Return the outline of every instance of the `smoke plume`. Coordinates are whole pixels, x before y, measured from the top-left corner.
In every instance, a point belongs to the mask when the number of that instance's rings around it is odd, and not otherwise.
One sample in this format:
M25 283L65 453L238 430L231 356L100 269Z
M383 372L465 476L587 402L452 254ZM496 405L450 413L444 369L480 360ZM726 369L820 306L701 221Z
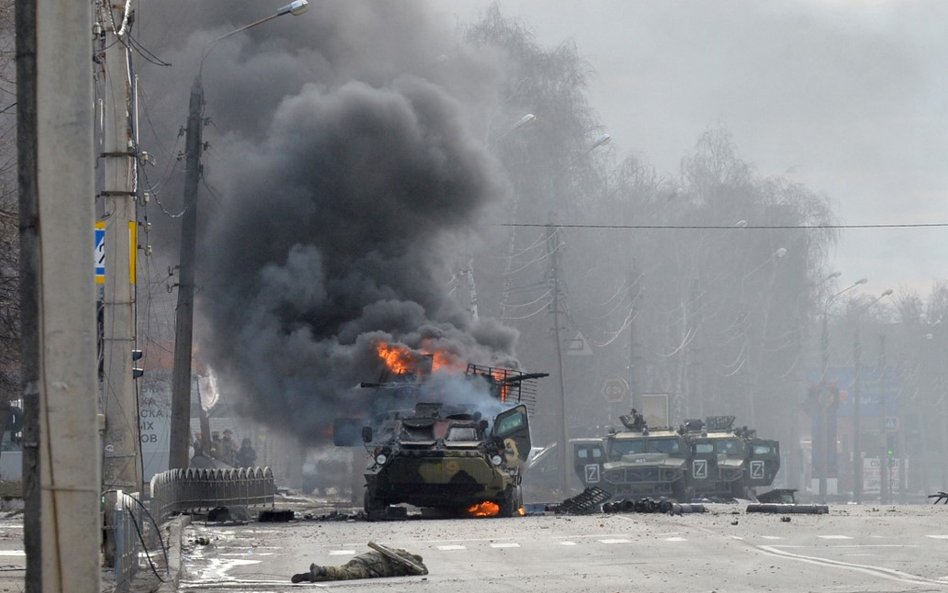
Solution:
M455 259L478 239L473 231L488 206L504 196L506 185L475 127L491 93L493 71L460 49L443 56L444 43L417 10L398 2L401 11L380 3L346 3L316 16L318 35L289 18L266 25L273 37L256 32L223 43L210 55L205 46L214 35L205 29L191 36L174 57L185 64L207 57L203 70L209 111L227 141L205 173L224 195L212 218L203 224L199 261L199 311L202 315L201 350L221 376L224 396L240 393L249 414L315 442L323 437L335 417L360 412L353 388L361 381L376 381L383 369L374 346L380 341L400 343L413 348L442 349L473 363L514 365L515 331L490 320L473 320L447 292Z

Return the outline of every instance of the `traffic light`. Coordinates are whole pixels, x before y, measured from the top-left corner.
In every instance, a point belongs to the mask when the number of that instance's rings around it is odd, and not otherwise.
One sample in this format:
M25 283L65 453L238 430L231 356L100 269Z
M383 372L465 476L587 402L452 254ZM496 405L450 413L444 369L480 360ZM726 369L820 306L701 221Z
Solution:
M895 434L886 434L886 458L891 460L895 457L897 452L896 447L897 442Z

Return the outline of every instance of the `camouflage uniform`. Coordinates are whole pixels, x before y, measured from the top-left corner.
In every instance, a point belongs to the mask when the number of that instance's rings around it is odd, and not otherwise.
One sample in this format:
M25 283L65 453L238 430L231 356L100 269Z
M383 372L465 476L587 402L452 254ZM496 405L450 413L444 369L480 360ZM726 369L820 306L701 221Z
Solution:
M320 566L312 563L309 572L296 574L290 580L295 583L303 581L313 582L420 575L427 574L427 570L422 561L422 557L397 548L391 548L397 555L405 558L419 566L414 566L407 562L403 563L395 561L376 551L369 552L356 556L344 565L338 566Z

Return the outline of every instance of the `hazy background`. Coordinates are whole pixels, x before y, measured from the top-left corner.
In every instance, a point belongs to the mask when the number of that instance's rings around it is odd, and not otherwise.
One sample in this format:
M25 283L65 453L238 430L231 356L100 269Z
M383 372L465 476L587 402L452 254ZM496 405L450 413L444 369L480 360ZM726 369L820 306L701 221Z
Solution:
M742 158L756 165L759 175L786 175L828 196L840 224L948 222L948 203L942 189L948 185L948 171L942 163L948 148L948 72L948 3L933 1L914 2L785 0L728 2L608 0L501 0L497 2L507 18L519 18L536 33L538 43L549 48L572 38L591 69L589 97L621 156L631 152L654 165L659 174L677 174L681 157L694 147L697 137L711 126L730 130ZM885 288L909 287L926 296L934 279L944 279L948 250L944 229L842 231L827 267L843 272L842 282L868 276L865 292L876 294ZM486 0L430 1L431 10L456 21L471 21L493 2Z

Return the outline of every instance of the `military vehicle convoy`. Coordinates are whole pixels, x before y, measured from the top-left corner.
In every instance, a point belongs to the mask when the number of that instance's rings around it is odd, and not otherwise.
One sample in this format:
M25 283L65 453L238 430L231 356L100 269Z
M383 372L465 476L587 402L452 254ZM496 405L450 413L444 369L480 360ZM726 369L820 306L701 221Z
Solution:
M597 486L609 492L615 498L670 497L682 502L689 502L694 498L753 498L755 487L771 485L780 466L779 442L757 438L755 432L746 428L733 428L734 416L709 417L705 421L690 420L677 428L649 428L642 417L633 410L633 414L620 417L626 430L609 432L605 437L573 440L574 469L585 486Z
M364 426L361 438L371 453L365 476L364 510L370 520L383 519L389 506L402 503L454 513L508 517L518 514L522 506L522 470L531 448L527 405L532 405L531 389L524 383L545 374L528 374L517 371L469 365L462 381L487 383L491 396L488 401L455 403L417 400L412 408L390 411L378 427ZM374 384L377 389L393 388L404 391L409 382L396 380L394 385ZM415 383L419 397L426 397L420 386L426 379ZM481 409L500 412L486 417Z

